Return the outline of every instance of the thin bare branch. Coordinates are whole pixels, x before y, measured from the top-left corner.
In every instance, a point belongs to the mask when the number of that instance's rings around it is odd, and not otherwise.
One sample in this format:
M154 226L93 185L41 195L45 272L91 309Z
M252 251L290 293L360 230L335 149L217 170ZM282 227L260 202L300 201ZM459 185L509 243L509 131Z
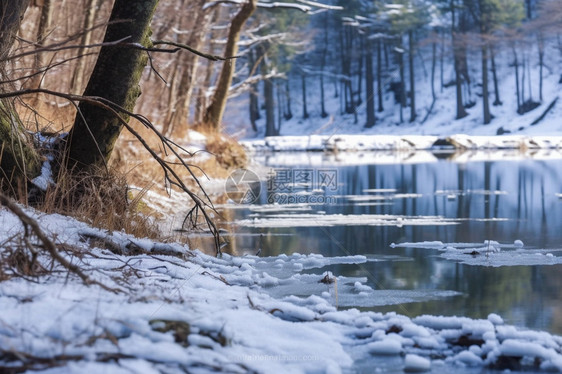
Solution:
M163 40L156 40L151 43L154 45L167 45L177 47L176 49L170 50L164 49L160 49L142 48L145 50L155 52L153 51L160 52L165 52L174 53L181 49L189 51L199 56L207 59L213 61L224 61L234 59L240 56L231 56L223 57L221 56L208 54L200 51L188 45L171 41Z
M69 271L80 277L85 284L94 284L99 286L108 291L116 293L120 292L120 290L109 287L100 282L97 281L90 278L77 266L69 261L59 253L55 245L47 236L40 227L36 220L35 220L28 215L11 199L2 193L0 191L0 203L7 208L20 219L25 228L30 227L33 232L39 239L51 257Z

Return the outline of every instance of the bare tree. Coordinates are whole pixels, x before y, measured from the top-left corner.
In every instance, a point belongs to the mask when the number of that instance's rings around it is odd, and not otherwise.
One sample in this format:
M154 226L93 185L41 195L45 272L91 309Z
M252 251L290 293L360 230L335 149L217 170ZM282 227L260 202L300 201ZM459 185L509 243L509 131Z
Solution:
M228 96L228 92L231 84L235 68L235 60L228 60L223 63L218 82L210 104L205 113L204 118L204 122L208 128L215 130L219 129L225 109ZM238 52L238 44L242 28L248 19L254 12L257 6L257 0L247 0L243 5L233 19L230 26L226 45L224 55L228 57L236 56Z

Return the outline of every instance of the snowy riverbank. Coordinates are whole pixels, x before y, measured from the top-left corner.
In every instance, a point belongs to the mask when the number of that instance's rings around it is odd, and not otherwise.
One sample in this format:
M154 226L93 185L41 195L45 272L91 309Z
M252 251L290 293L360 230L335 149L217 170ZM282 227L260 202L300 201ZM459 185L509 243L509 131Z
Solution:
M457 134L445 137L416 135L309 135L268 137L256 140L242 140L241 144L251 152L262 151L287 152L301 151L326 151L330 152L351 151L428 150L446 147L462 150L478 150L511 149L529 150L540 149L562 150L562 136L513 135L499 136L482 136Z
M106 233L61 215L48 215L27 210L56 244L60 253L74 264L79 265L89 277L119 291L115 293L95 285L87 286L42 254L37 260L47 270L36 276L13 276L4 266L3 280L0 284L0 369L5 370L57 373L203 372L326 373L369 371L394 365L396 369L442 372L447 368L462 372L463 368L488 366L500 369L517 369L526 368L562 371L562 338L545 332L531 331L504 324L500 316L491 313L487 319L477 320L463 317L419 316L412 318L394 313L361 312L356 309L337 309L348 299L376 292L361 279L339 277L323 270L328 265L371 261L363 256L329 258L318 255L284 255L266 258L251 256L214 258L177 244L156 243L118 233ZM27 249L21 222L13 215L3 208L0 213L2 256ZM434 297L452 297L444 291ZM411 302L406 294L399 304ZM308 295L296 296L292 293L297 290ZM387 302L392 303L394 297L390 291ZM285 290L274 297L274 290Z

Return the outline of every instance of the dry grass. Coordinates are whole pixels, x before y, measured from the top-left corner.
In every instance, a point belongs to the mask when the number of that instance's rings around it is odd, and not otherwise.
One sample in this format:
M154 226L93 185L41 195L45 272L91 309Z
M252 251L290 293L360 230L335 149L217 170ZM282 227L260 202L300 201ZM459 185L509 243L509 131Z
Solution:
M118 174L101 171L95 174L84 174L76 176L68 174L59 176L57 184L50 186L37 206L38 209L47 213L57 213L74 217L93 226L113 231L123 231L136 236L157 239L161 238L161 234L146 208L141 203L145 190L135 195L130 192L125 177Z
M167 194L164 185L164 174L161 167L131 134L124 130L118 140L112 158L110 166L112 173L101 171L93 175L83 175L79 176L63 175L59 177L56 185L50 186L36 207L42 211L72 216L96 227L111 230L121 230L136 236L163 240L164 233L159 232L156 219L161 218L161 213L155 211L157 204L151 204L153 211L142 201L148 189L161 195ZM207 140L206 151L213 155L199 153L195 156L178 149L184 161L191 165L191 170L196 177L204 180L206 175L212 178L225 179L234 169L246 166L247 158L244 150L236 141L218 133L210 133L195 129L206 134ZM74 118L75 112L73 105L61 106L53 103L42 101L32 109L21 103L18 109L25 124L32 131L45 131L55 133L69 130ZM131 125L162 158L168 161L178 163L170 156L165 154L160 139L151 131L132 118ZM183 146L190 144L188 124L175 129L171 137L178 145ZM179 164L173 168L186 184L196 191L200 188L191 174ZM23 188L19 201L28 201Z
M220 167L226 171L233 171L231 170L242 168L246 166L248 162L248 158L244 149L236 140L229 138L222 134L212 133L207 135L207 151L214 155L217 163Z

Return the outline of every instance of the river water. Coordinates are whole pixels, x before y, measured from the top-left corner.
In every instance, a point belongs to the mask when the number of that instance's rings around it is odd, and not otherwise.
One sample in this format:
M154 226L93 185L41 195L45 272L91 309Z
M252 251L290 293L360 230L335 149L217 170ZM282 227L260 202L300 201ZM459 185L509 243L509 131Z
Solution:
M469 158L449 153L434 154L426 152L408 155L381 153L329 156L322 154L276 154L257 158L265 166L268 179L258 184L247 183L253 194L242 203L232 202L220 208L231 232L229 250L239 255L259 253L261 257L295 253L334 256L366 255L367 263L335 265L317 271L330 271L335 275L366 278L366 284L377 290L397 293L383 301L350 305L361 309L386 312L392 311L412 317L425 314L486 318L489 313L498 313L507 323L562 334L562 202L562 159L548 154L532 157L516 154L474 154ZM421 292L415 300L401 301L401 292ZM449 297L424 297L440 291L453 291Z

